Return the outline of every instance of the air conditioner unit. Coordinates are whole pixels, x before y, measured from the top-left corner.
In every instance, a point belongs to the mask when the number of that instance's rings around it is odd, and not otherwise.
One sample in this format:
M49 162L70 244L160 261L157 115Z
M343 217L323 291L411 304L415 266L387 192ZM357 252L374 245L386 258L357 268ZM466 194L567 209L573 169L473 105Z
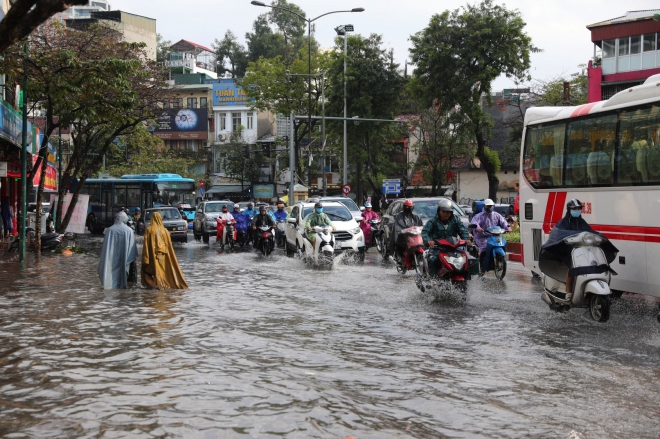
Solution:
M217 136L217 140L220 141L224 141L226 137L226 135L224 134L218 134Z

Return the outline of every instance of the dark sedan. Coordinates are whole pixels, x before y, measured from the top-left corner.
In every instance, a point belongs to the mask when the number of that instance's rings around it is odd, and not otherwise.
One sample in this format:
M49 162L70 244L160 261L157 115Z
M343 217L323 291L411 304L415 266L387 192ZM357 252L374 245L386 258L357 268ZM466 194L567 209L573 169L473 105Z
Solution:
M158 208L145 209L145 227L149 227L151 222L151 217L155 211L161 214L163 222L163 226L169 231L172 241L187 242L187 222L181 215L178 209L174 207L158 207Z

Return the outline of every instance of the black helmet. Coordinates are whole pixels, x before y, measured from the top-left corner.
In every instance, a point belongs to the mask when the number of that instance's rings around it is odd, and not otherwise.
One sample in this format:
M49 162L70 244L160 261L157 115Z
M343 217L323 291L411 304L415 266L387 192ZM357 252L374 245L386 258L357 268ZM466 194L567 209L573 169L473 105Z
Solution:
M259 207L259 211L266 211L266 206L264 205L260 205Z
M566 206L567 211L574 209L582 209L582 205L578 199L571 199L566 205Z
M314 206L315 209L319 208L323 208L323 206L321 202L316 202Z

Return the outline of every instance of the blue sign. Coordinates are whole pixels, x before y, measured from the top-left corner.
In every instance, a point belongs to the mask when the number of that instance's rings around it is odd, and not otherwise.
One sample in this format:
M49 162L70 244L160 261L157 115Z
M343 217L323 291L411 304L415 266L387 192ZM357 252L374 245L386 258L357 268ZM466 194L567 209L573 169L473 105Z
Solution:
M400 179L384 179L382 183L382 191L384 195L393 194L400 194L401 190L401 183Z
M234 79L229 78L225 78L212 83L213 107L222 106L232 107L241 106L245 107L251 105L242 88L235 83Z

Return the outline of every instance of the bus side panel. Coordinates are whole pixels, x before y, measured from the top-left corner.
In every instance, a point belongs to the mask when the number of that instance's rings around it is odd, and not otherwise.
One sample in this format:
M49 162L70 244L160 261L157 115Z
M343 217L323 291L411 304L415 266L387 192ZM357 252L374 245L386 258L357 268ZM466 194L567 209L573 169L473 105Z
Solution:
M523 246L524 257L523 258L524 266L540 276L541 273L538 267L538 258L540 247L545 240L542 230L548 196L548 193L535 193L522 181L520 187L521 200L519 216L520 220L521 234L521 242ZM530 217L531 212L531 219L527 219Z

